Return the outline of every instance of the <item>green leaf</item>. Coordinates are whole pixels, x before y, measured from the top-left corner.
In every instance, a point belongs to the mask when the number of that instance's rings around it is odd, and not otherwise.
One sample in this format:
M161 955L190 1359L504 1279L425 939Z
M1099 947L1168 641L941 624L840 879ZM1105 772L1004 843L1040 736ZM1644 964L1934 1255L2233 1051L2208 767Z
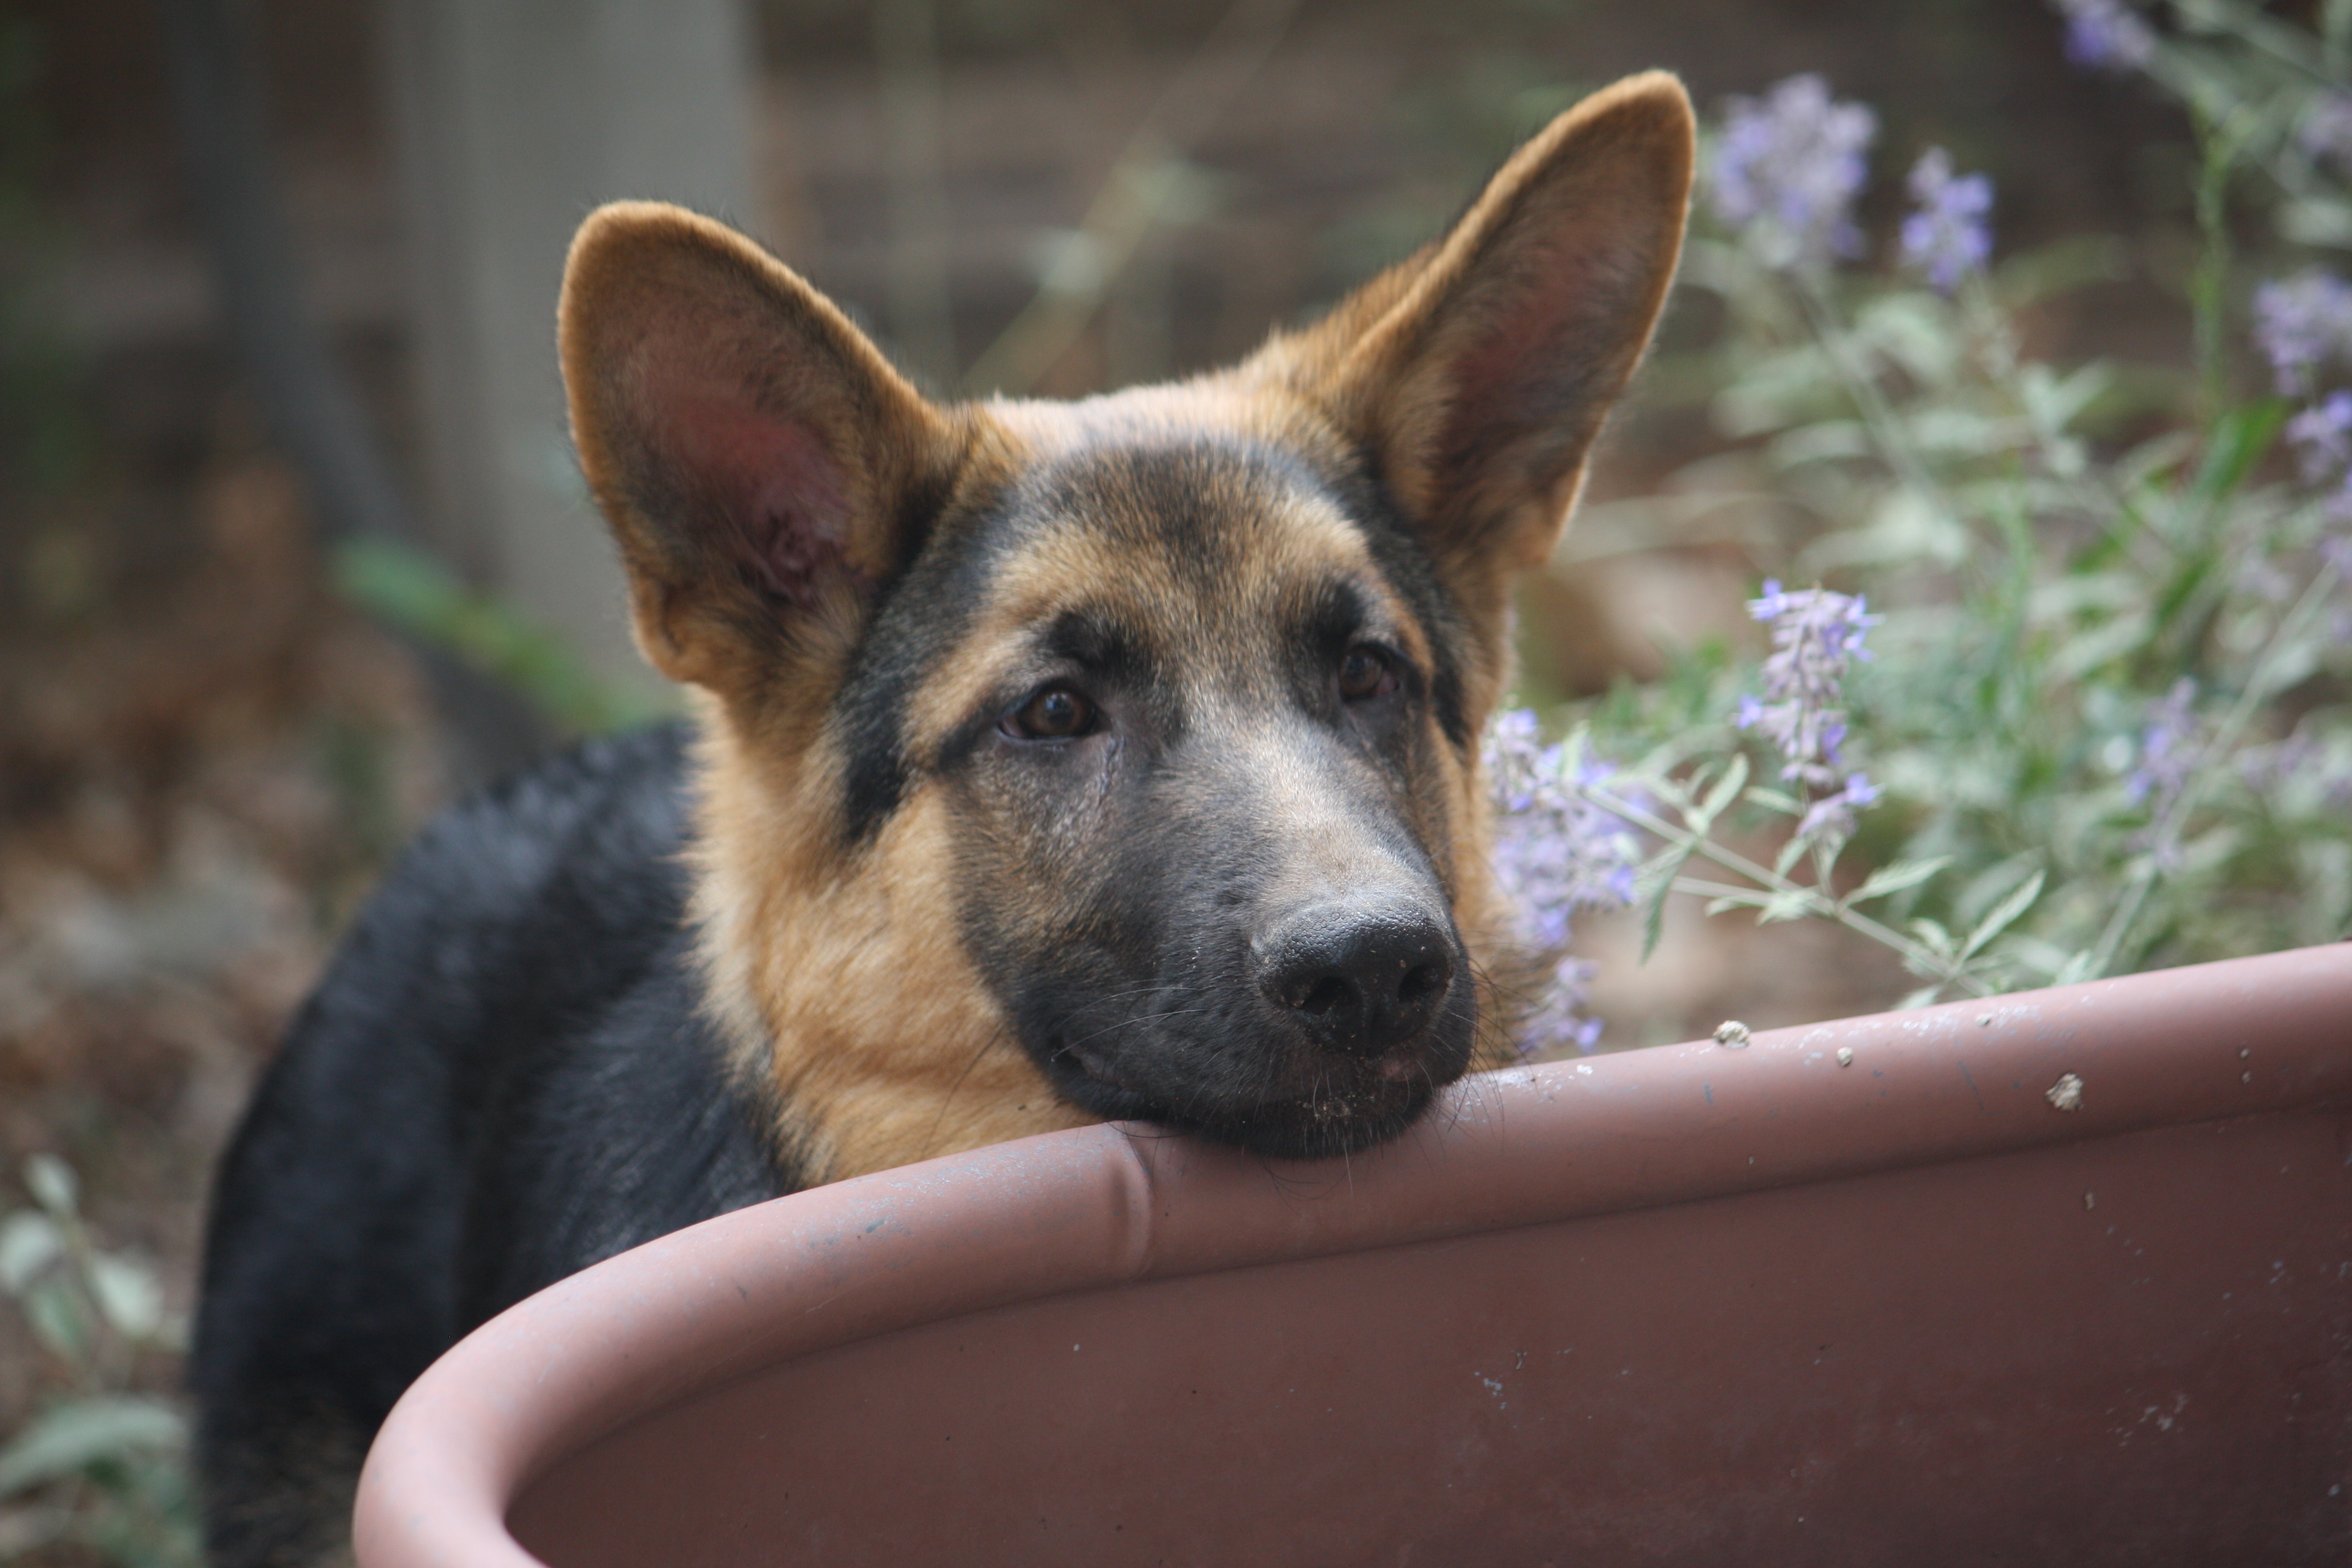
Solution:
M2277 220L2283 237L2300 246L2338 248L2352 247L2352 206L2341 201L2313 196L2284 203Z
M1911 931L1921 945L1940 961L1949 964L1957 961L1952 936L1943 925L1932 919L1922 917L1910 921Z
M1885 896L1916 885L1928 879L1952 862L1953 857L1945 855L1916 861L1898 861L1878 868L1857 889L1842 901L1841 908L1850 908L1865 900Z
M136 1259L119 1254L100 1254L91 1260L89 1278L92 1292L102 1315L117 1331L134 1341L149 1341L158 1334L163 1324L163 1292L153 1270Z
M1748 792L1747 799L1751 803L1788 816L1801 816L1804 809L1802 804L1793 795L1785 791L1765 785L1757 785Z
M1961 948L1958 956L1964 962L2025 912L2039 897L2044 883L2046 873L2037 869L2033 874L2005 898L1975 927Z
M2223 500L2237 489L2255 465L2266 455L2288 416L2289 405L2282 398L2270 398L2227 412L2215 423L2194 484L2195 493L2210 501Z
M47 1215L33 1211L16 1211L0 1223L0 1289L14 1296L21 1293L29 1282L65 1251L65 1238L59 1227Z
M2074 984L2092 976L2095 954L2092 949L2083 949L2073 953L2051 978L2052 986L2061 986Z
M583 733L600 733L646 718L650 710L632 692L596 679L562 638L526 620L499 601L464 585L432 556L409 545L381 539L361 539L340 545L333 562L336 584L345 596L382 620L424 640L444 647L517 688L565 726Z
M1785 877L1795 863L1806 851L1810 845L1807 839L1797 837L1792 837L1784 843L1775 859L1774 869L1776 875Z
M58 1274L51 1274L34 1283L23 1297L23 1309L37 1338L51 1352L78 1368L88 1363L92 1344L91 1324L80 1296Z
M2051 683L2071 682L2137 651L2151 637L2154 628L2147 613L2137 610L2120 616L2063 644L2049 659L2048 673Z
M1805 889L1799 889L1778 890L1765 903L1758 915L1758 924L1763 924L1797 920L1811 912L1811 899Z
M51 1154L44 1152L31 1155L26 1162L24 1175L27 1189L40 1205L60 1219L72 1217L76 1210L79 1185L73 1171L65 1162Z
M154 1400L121 1394L80 1399L57 1407L33 1421L0 1452L0 1498L80 1471L90 1464L136 1452L179 1449L187 1442L187 1424L179 1411Z
M1685 844L1664 851L1654 864L1658 867L1660 873L1644 914L1643 945L1638 962L1644 963L1654 951L1662 936L1664 905L1674 881L1695 851L1697 840L1694 838Z
M2017 389L2030 418L2044 433L2053 437L2062 432L2113 384L2113 374L2105 364L2095 362L2078 368L2061 380L2048 365L2029 364L2020 368Z
M1946 987L1947 982L1938 981L1906 993L1895 1005L1894 1011L1907 1011L1931 1005Z
M1694 831L1704 834L1716 817L1736 799L1749 777L1749 763L1744 752L1735 752L1722 777L1709 789L1692 824Z
M1671 807L1676 816L1687 817L1691 805L1689 795L1680 783L1664 773L1645 773L1639 782L1662 803Z

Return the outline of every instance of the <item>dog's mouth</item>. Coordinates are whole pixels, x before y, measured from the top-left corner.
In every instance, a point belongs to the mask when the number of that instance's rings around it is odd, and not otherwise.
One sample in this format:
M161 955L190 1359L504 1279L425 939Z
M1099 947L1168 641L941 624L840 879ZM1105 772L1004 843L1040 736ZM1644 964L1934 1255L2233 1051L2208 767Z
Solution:
M1400 1047L1370 1061L1338 1060L1290 1047L1251 1079L1222 1089L1183 1070L1183 1052L1121 1052L1096 1043L1057 1046L1051 1058L1057 1086L1066 1097L1105 1120L1145 1121L1271 1158L1303 1160L1336 1158L1362 1152L1402 1134L1467 1065L1468 1048L1437 1037Z

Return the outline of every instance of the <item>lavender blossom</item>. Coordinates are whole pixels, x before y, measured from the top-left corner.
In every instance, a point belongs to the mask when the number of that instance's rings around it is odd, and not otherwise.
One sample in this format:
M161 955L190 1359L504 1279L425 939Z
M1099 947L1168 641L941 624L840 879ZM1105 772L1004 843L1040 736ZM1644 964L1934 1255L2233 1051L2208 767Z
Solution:
M2185 787L2197 760L2196 681L2183 676L2165 697L2152 703L2139 741L2137 763L2126 779L2126 796L2136 805L2147 805L2152 817L2162 818Z
M2156 36L2144 18L2122 0L2053 0L2066 23L2065 54L2074 64L2093 68L2131 69L2146 65L2155 52Z
M1868 629L1885 617L1866 614L1866 600L1818 588L1788 592L1775 580L1765 581L1762 596L1748 603L1750 616L1770 626L1774 650L1762 665L1767 700L1749 696L1742 698L1737 721L1740 728L1757 728L1780 749L1785 763L1780 778L1842 797L1849 807L1866 804L1877 795L1859 776L1842 778L1835 765L1847 729L1844 711L1837 707L1851 664L1872 657L1862 644ZM1851 819L1833 809L1822 820L1829 826ZM1865 794L1853 791L1858 781Z
M2324 538L2317 546L2321 561L2336 572L2340 579L2352 582L2352 532L2337 532Z
M1883 795L1883 787L1870 784L1865 774L1859 773L1848 774L1841 790L1812 802L1801 819L1796 837L1809 840L1833 838L1842 841L1852 837L1856 825L1855 813Z
M1589 1014L1591 982L1598 967L1587 961L1563 957L1552 969L1549 985L1523 1021L1518 1047L1522 1055L1530 1058L1552 1055L1572 1047L1582 1055L1596 1051L1603 1028L1602 1020Z
M1494 864L1497 883L1513 908L1517 936L1553 964L1552 984L1527 1022L1521 1049L1531 1055L1570 1045L1589 1052L1597 1043L1601 1025L1583 1012L1591 966L1565 957L1573 910L1622 907L1632 901L1638 846L1626 825L1591 802L1584 791L1609 779L1612 771L1602 763L1581 763L1571 775L1566 747L1541 745L1534 713L1523 710L1498 714L1486 731L1485 757L1496 818Z
M1990 254L1991 241L1989 220L1993 191L1990 177L1980 174L1955 177L1948 152L1934 146L1922 155L1909 175L1907 186L1918 207L1905 219L1899 236L1904 260L1923 271L1935 289L1948 296L1966 274L1981 268Z
M2263 284L2256 290L2253 301L2256 342L2271 363L2277 391L2291 395L2308 395L2315 385L2315 373L2322 364L2344 357L2352 347L2352 287L2325 270L2311 269L2289 279Z
M2352 393L2338 390L2294 416L2285 426L2284 436L2294 450L2305 482L2315 483L2341 477L2352 460Z
M2336 589L2337 599L2329 615L2327 638L2337 646L2352 646L2352 604L2346 603L2346 587L2352 584L2352 531L2339 531L2323 537L2318 543L2316 552L2323 570L2332 570L2336 575ZM2339 512L2337 522L2352 521L2352 517Z
M1784 79L1762 100L1737 96L1729 100L1711 173L1715 206L1725 221L1751 234L1773 267L1823 266L1833 257L1855 257L1863 247L1849 210L1866 176L1866 151L1878 128L1874 112L1864 104L1834 101L1821 76L1807 74Z
M2318 96L2313 102L2297 132L2297 142L2306 155L2315 161L2333 161L2341 172L2352 173L2352 94L2337 91Z

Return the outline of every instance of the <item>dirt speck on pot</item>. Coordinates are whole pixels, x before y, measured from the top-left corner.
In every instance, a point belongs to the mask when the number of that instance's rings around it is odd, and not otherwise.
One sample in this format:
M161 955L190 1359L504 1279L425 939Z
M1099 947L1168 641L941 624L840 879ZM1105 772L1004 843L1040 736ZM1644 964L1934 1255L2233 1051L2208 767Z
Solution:
M2044 1094L2053 1108L2061 1111L2071 1111L2079 1108L2082 1102L2084 1085L2082 1078L2071 1072L2065 1072Z

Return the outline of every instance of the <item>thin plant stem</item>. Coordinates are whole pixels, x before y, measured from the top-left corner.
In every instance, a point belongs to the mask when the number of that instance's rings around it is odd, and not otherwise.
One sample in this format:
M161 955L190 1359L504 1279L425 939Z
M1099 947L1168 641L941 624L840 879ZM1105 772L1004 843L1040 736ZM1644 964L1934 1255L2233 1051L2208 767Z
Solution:
M2030 432L2032 447L2045 470L2089 489L2103 504L2093 508L2102 530L2117 547L2145 569L2159 569L2162 558L2178 553L2169 540L2142 522L2138 513L2115 482L2111 471L2077 452L2065 452L2035 416L2024 392L2013 333L1985 279L1979 273L1966 279L1961 293L1971 337L1981 348L1977 359L1988 379L2009 402L2018 419Z
M2231 32L2256 50L2315 86L2332 86L2324 61L2315 60L2305 44L2305 35L2296 28L2281 26L2259 9L2226 0L2173 0L2177 11L2184 17L2213 29Z
M2227 196L2231 175L2252 127L2248 111L2242 107L2217 124L2200 108L2194 109L2201 159L2196 192L2196 214L2203 242L2191 284L2194 353L2209 419L2217 417L2228 404L2228 363L2223 350L2224 306L2231 252L2227 229Z
M1901 482L1949 517L1958 517L1958 510L1918 458L1906 428L1874 381L1851 353L1829 302L1816 280L1801 274L1794 278L1795 290L1802 303L1810 329L1855 402L1885 462Z
M1765 890L1801 901L1808 913L1831 920L1894 950L1912 962L1923 975L1940 977L1942 984L1958 984L1981 997L1995 994L1995 989L1975 976L1955 969L1923 946L1881 922L1844 906L1816 889L1796 883L1761 865L1662 818L1630 801L1587 784L1573 785L1589 802L1643 828L1687 854L1695 854L1751 880ZM1711 896L1748 896L1754 889L1694 883L1692 888L1707 887ZM1678 889L1687 879L1677 879Z

